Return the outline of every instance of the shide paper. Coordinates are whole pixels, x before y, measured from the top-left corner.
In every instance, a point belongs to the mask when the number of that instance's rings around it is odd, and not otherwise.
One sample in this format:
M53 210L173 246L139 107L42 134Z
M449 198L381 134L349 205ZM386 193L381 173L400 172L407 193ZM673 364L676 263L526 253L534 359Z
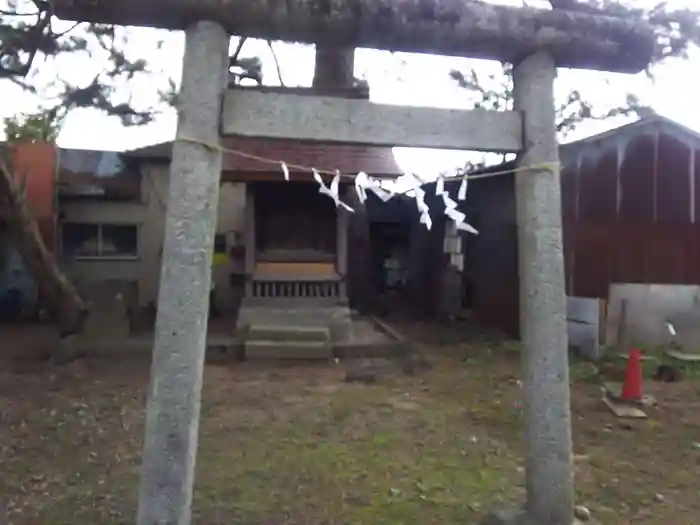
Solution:
M373 178L364 172L359 172L354 178L354 187L359 203L366 202L368 192L372 192L384 203L399 193L382 187L380 181ZM457 209L457 203L449 196L449 192L445 188L445 182L443 177L437 177L435 194L442 197L446 216L455 223L457 230L466 231L473 234L478 234L477 230L466 222L466 215ZM422 188L422 183L414 174L406 174L409 188L405 195L412 195L415 201L421 222L427 229L431 229L433 223L428 205L425 201L425 192ZM336 207L340 207L350 212L354 212L353 208L341 200L339 192L339 185L342 174L336 170L330 185L326 186L318 170L312 169L312 174L319 187L319 193L327 196L333 200ZM458 201L465 201L467 192L467 176L462 178L457 197ZM282 161L281 166L285 181L290 181L289 169L286 164Z

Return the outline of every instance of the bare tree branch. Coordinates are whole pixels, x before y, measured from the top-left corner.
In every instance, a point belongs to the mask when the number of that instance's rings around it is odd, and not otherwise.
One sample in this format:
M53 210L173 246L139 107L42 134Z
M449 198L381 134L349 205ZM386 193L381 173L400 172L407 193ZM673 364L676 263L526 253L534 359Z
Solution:
M8 208L8 225L16 242L16 248L29 268L40 284L42 294L51 313L58 322L62 336L82 331L88 309L75 288L60 270L51 252L45 245L37 222L22 195L22 180L18 186L14 175L5 161L0 158L0 196Z
M239 56L243 46L247 39L247 37L243 36L244 37L239 37L238 43L236 48L233 54L230 59L229 63L231 66L237 63L238 59Z
M279 60L275 51L271 40L266 40L272 54L276 67L278 78L281 86L285 88L285 84L283 80L282 73Z
M5 78L13 76L27 76L38 52L55 46L51 29L51 21L53 14L53 5L47 0L32 0L33 5L37 8L35 23L31 25L23 22L14 26L0 22L0 78ZM1 15L28 17L33 15L30 13L16 13L3 11ZM27 57L23 63L20 56L25 53Z

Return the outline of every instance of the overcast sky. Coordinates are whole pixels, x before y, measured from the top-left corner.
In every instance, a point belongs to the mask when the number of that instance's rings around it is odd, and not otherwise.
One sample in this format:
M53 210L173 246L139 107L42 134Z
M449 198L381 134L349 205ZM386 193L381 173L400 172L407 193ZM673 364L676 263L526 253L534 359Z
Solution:
M475 68L486 73L500 71L500 65L492 62L424 55L398 54L361 49L356 51L356 75L370 81L372 100L381 103L457 108L471 107L472 99L449 78L449 70ZM597 72L560 70L557 88L562 96L575 86L600 108L613 107L624 103L626 93L632 91L660 113L700 132L700 52L693 50L690 60L671 62L655 69L655 83L651 82L642 74L636 76L607 74ZM59 146L72 148L118 150L129 149L172 139L175 131L175 112L166 113L150 126L124 129L118 120L90 110L75 111L67 120L59 139ZM148 104L156 101L155 84L165 85L168 77L179 79L184 40L182 33L132 29L129 34L129 49L132 56L147 57L155 72L152 78L135 81L121 90L124 96L133 96L136 103ZM472 155L461 152L438 151L395 148L397 159L404 169L426 176L457 167ZM309 46L275 43L275 50L280 62L285 85L310 85L313 72L313 49ZM57 75L78 82L89 82L103 66L105 56L90 60L81 55L40 64L39 82L46 82ZM36 109L37 101L7 81L0 81L0 115L4 117L19 112L28 112ZM244 46L242 55L259 55L264 59L265 84L278 84L275 65L266 43L250 40ZM620 124L620 120L586 123L572 138L593 134ZM670 0L669 4L676 6L697 5L699 0ZM519 0L500 0L494 3L521 5ZM160 49L156 42L164 37L166 42ZM636 0L636 4L654 0ZM531 5L542 3L532 0Z

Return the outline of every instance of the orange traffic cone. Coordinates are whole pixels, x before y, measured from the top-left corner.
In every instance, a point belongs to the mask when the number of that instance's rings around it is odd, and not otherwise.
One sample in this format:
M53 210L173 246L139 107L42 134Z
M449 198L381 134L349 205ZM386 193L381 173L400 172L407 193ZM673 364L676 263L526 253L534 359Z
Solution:
M641 402L643 395L643 377L641 359L641 354L639 349L632 349L629 354L628 361L624 383L620 398L621 401L630 402Z

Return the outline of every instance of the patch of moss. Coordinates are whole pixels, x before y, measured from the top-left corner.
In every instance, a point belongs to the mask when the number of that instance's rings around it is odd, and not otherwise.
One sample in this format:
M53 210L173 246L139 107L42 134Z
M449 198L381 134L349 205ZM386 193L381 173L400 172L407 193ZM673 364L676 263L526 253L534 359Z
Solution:
M292 421L272 422L221 441L219 436L208 436L201 441L199 470L206 474L198 478L196 506L208 506L228 500L227 510L248 524L278 519L284 522L375 524L466 522L475 517L475 511L505 489L516 470L513 458L488 459L488 440L470 442L458 406L424 399L413 408L397 409L397 391L387 385L361 388L348 387L336 392L325 405Z

